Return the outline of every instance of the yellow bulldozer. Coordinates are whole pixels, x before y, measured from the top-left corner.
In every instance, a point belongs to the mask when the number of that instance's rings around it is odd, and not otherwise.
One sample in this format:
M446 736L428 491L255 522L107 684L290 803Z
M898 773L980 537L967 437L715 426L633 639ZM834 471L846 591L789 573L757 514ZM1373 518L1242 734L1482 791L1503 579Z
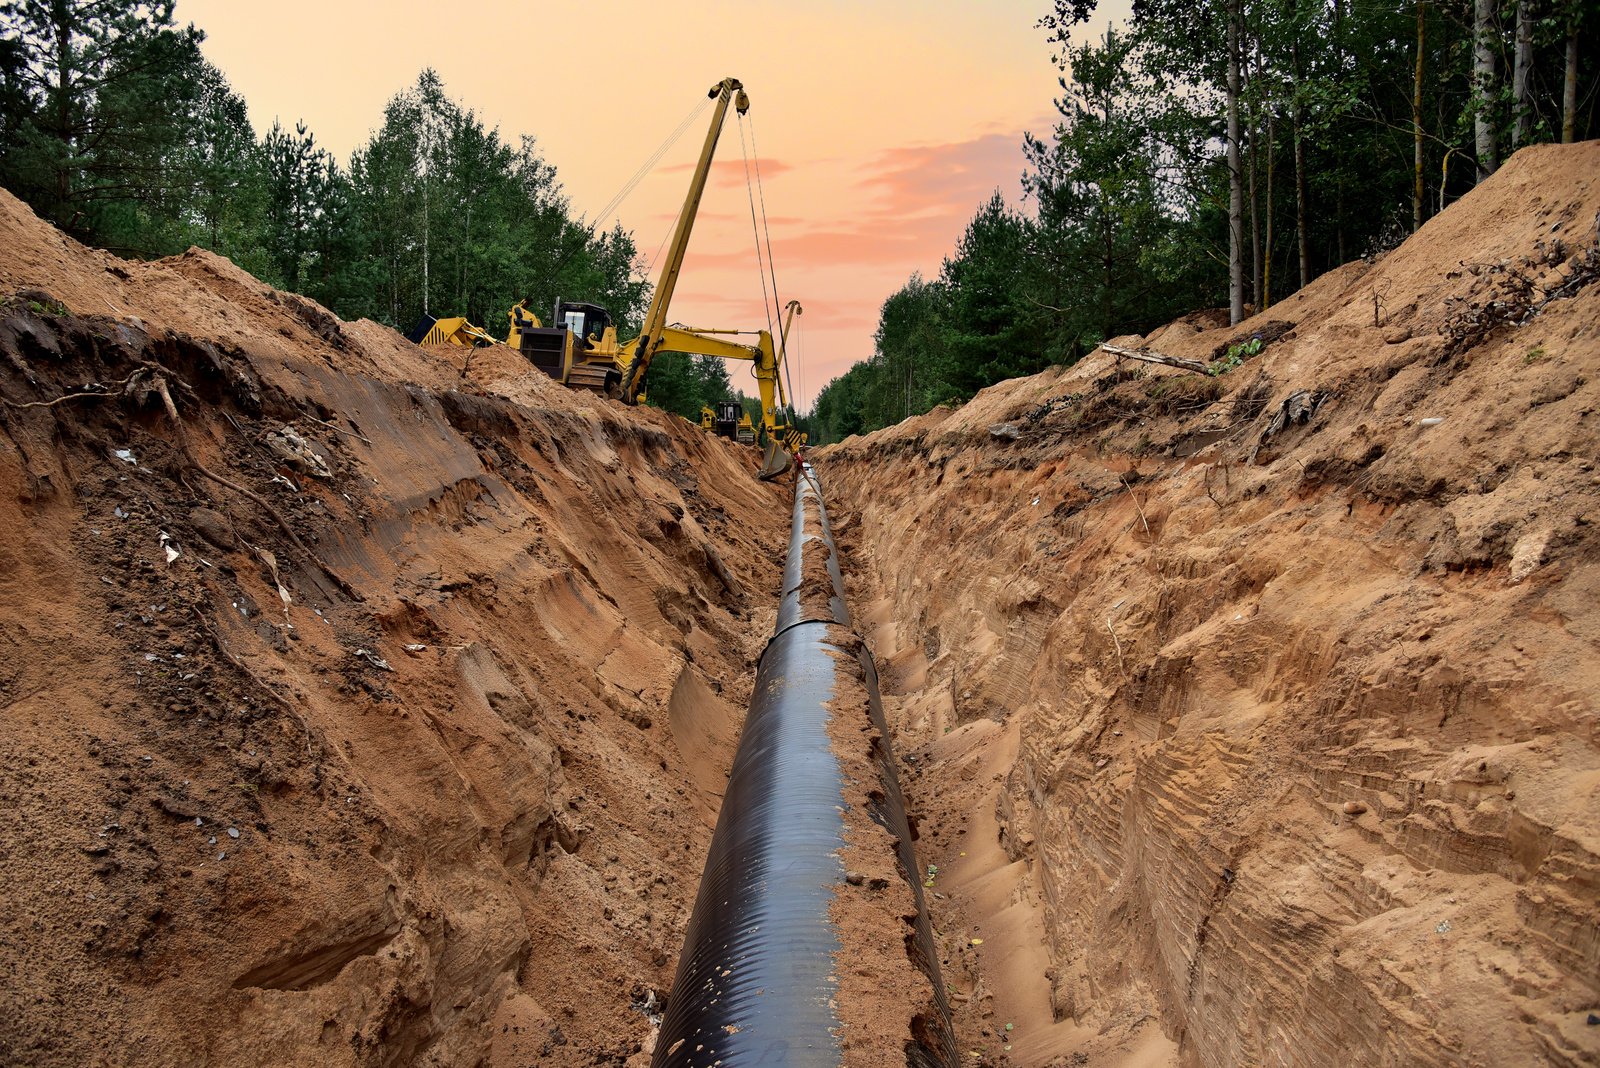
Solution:
M472 324L464 317L452 317L437 319L425 314L407 338L414 343L427 346L452 344L463 347L482 347L498 344L497 340L481 328Z
M700 425L702 429L720 436L732 439L742 444L755 444L756 432L752 420L738 400L719 401L716 406L703 405L701 410Z

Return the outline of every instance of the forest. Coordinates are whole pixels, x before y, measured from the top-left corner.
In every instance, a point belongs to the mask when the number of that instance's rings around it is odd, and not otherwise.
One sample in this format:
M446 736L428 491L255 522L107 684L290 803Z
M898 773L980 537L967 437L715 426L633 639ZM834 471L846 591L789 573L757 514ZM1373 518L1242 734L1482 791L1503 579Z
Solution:
M272 286L308 295L346 319L368 317L408 332L423 314L464 316L503 335L510 303L527 296L534 308L549 308L558 294L580 294L611 309L625 330L641 319L649 294L632 236L618 227L598 233L573 213L556 172L530 136L510 145L449 94L432 69L388 102L369 140L345 163L333 157L304 123L255 136L243 100L201 52L202 32L173 24L173 3L24 1L0 5L0 183L73 238L133 258L157 258L198 246L224 255ZM702 400L727 396L729 379L718 362L670 354L652 374L653 391L681 413L697 419Z
M1058 0L1038 21L1060 71L1057 125L1018 146L1026 202L1012 206L998 193L979 206L935 277L914 275L882 304L873 355L821 390L807 423L815 444L884 426L1010 377L1073 361L1105 338L1147 330L1191 309L1224 306L1235 323L1343 262L1389 249L1527 143L1595 136L1597 7L1592 0L1231 0L1213 4L1136 0L1130 24L1079 44L1095 0ZM346 319L368 317L406 331L424 314L462 314L498 333L513 299L546 308L558 294L581 294L614 310L624 329L639 320L649 296L632 235L618 227L598 232L576 215L532 136L509 145L427 70L389 101L368 142L337 161L303 122L254 134L242 99L201 53L202 33L174 23L172 2L18 0L0 5L0 183L74 238L125 256L154 259L198 245L226 256L269 284L310 296ZM731 394L728 372L716 359L671 355L651 368L651 402L696 419L701 405Z
M882 304L873 355L824 387L812 411L813 441L838 441L968 397L987 385L1075 360L1105 339L1149 330L1193 309L1221 307L1235 324L1344 262L1386 252L1497 168L1520 145L1595 137L1597 5L1591 0L1241 0L1200 4L1172 0L1135 0L1131 24L1079 45L1072 35L1094 15L1095 0L1058 0L1038 25L1050 37L1061 76L1055 128L1022 144L1024 206L1009 206L998 193L979 207L935 278L914 275Z

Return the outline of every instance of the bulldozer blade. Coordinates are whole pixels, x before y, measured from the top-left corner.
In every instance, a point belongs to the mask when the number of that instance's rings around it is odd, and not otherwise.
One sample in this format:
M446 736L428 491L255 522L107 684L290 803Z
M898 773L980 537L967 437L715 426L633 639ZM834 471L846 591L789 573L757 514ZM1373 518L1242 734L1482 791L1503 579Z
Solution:
M789 471L792 465L792 458L789 452L774 440L769 440L765 448L759 479L765 481L769 481L778 477Z

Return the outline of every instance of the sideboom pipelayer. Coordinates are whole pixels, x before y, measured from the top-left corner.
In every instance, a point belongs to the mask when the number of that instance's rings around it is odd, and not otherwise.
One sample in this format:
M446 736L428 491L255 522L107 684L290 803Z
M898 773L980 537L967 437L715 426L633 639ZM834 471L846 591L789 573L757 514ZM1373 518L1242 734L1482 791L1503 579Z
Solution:
M788 329L800 307L792 300L775 349L769 331L698 330L668 323L668 311L678 282L720 134L730 105L742 116L749 110L749 99L740 81L730 77L713 86L708 95L717 102L639 337L622 342L610 312L601 305L557 299L549 327L533 313L526 298L511 308L506 344L519 350L533 365L569 387L597 390L634 405L642 399L650 361L662 351L707 355L752 362L761 402L762 424L757 433L767 446L760 476L768 480L790 469L790 455L806 442L794 424L781 377ZM463 319L453 318L420 323L412 338L427 343L482 344L493 339ZM757 341L752 345L730 339L732 335L755 333Z

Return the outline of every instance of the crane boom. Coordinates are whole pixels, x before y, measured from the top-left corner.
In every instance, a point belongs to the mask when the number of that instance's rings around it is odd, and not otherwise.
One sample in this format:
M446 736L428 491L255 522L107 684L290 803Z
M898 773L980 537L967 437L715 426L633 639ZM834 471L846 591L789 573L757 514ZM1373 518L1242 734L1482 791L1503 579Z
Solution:
M668 252L639 337L633 348L633 358L624 372L622 398L628 404L636 403L645 372L656 352L661 350L663 332L666 328L668 310L681 270L724 120L731 102L741 116L749 110L749 100L739 80L729 77L712 87L708 95L718 100L713 115Z

